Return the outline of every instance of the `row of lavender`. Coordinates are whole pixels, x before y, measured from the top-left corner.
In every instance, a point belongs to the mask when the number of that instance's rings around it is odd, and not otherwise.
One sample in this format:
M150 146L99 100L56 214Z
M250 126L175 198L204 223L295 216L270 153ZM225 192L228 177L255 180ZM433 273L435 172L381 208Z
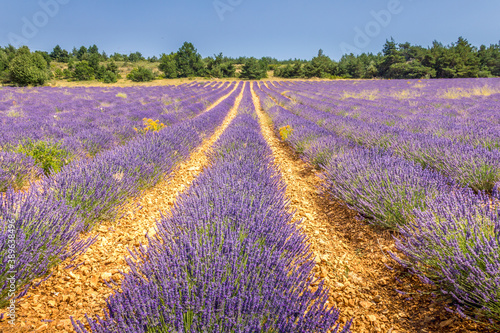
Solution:
M478 194L435 171L403 158L389 151L361 146L279 106L263 90L257 89L262 104L283 136L297 150L303 153L305 159L323 168L325 190L345 202L374 224L398 230L400 236L396 246L405 256L405 260L394 257L425 281L439 285L444 294L448 294L455 300L458 312L475 316L479 320L500 322L500 212L498 203L499 195L494 191L494 200L483 192Z
M121 289L108 299L106 318L87 319L92 332L338 332L338 310L326 307L327 292L321 283L315 292L309 288L314 277L312 271L314 264L304 236L288 211L285 195L285 185L274 165L272 154L259 129L249 85L247 85L237 116L214 145L209 165L186 192L181 194L172 213L157 222L158 233L149 239L149 244L136 253L136 262L130 261L131 272L125 275ZM87 332L82 322L74 323L77 332ZM348 324L340 331L349 332Z
M385 81L319 82L312 84L305 82L289 83L291 82L273 83L278 87L282 87L295 93L321 100L336 105L328 111L341 115L347 115L369 122L385 123L413 131L431 133L439 135L443 130L447 137L473 142L467 135L459 135L461 127L468 127L480 130L484 128L493 129L500 125L500 118L497 93L500 93L500 79L496 78L482 79Z
M94 239L79 240L81 232L90 229L104 219L108 220L116 218L118 213L129 198L138 196L142 190L155 184L169 175L177 163L183 159L222 123L241 91L241 85L227 98L210 110L190 120L176 124L161 131L140 136L117 148L103 153L90 160L85 160L69 165L53 177L46 178L26 192L16 192L10 189L0 197L0 306L5 306L15 290L22 290L20 297L24 294L33 279L45 275L51 267L66 259L74 257L92 243Z
M30 181L39 178L45 170L45 174L57 172L65 165L87 156L94 156L99 153L119 146L138 135L134 128L141 119L151 117L164 122L169 126L191 118L205 110L207 106L228 93L234 87L227 83L204 91L197 86L190 92L185 89L180 90L183 95L162 95L162 87L144 88L135 88L136 92L132 91L131 98L141 91L145 94L142 103L132 100L126 103L120 103L123 98L115 97L114 92L107 94L95 89L89 91L85 88L74 88L78 90L84 90L93 98L85 101L94 104L107 103L107 108L88 108L78 104L77 96L86 96L76 91L71 94L70 103L74 109L55 113L53 101L45 98L31 98L37 101L36 108L26 109L26 104L31 104L29 99L22 104L27 111L25 116L5 123L2 151L0 151L0 191L5 191L8 187L21 188ZM176 101L169 105L155 106L154 98L175 98ZM49 165L40 165L49 158L51 162ZM56 171L47 167L60 166ZM40 146L42 142L51 142L51 144ZM60 94L55 93L53 98L60 98ZM60 149L55 148L54 144L60 144ZM65 159L58 164L56 159ZM26 155L33 154L35 159ZM121 136L120 141L115 136ZM30 146L34 151L28 151ZM36 125L38 130L33 129Z
M276 91L263 86L263 89L279 102L298 115L314 122L326 129L359 144L369 147L378 147L392 152L406 159L420 164L424 167L430 167L455 180L463 186L469 186L476 191L491 191L500 184L500 150L491 150L481 146L476 146L453 139L420 133L416 133L383 124L366 122L355 118L340 116L329 112L325 112L325 108L333 108L334 104L296 94L293 97L297 103L285 97L278 92L285 88L275 87Z
M173 104L185 99L192 97L193 93L199 94L205 92L211 93L211 89L206 91L200 87L167 87L147 88L143 87L103 88L86 87L62 88L45 87L28 89L10 88L4 88L0 90L0 122L1 126L0 145L3 149L11 145L15 145L27 138L34 140L45 140L49 139L61 141L73 137L84 137L85 131L94 129L110 136L109 140L115 141L125 140L134 136L133 127L139 126L143 118L152 118L156 119L163 114L162 122L169 123L168 115L174 111Z
M355 94L351 91L353 87L346 84L338 85L328 85L300 83L293 86L284 82L283 87L276 85L277 89L294 90L286 96L293 98L308 97L327 103L315 105L324 111L331 112L340 116L346 116L367 122L385 125L414 133L418 133L451 139L477 147L500 150L500 108L498 103L500 91L500 80L496 79L486 80L482 79L473 82L467 81L469 86L473 84L482 84L497 87L490 92L486 91L484 95L451 99L438 97L423 88L429 86L436 92L442 90L443 83L448 81L427 81L416 84L421 85L418 89L413 88L402 97L397 97L399 87L385 83L370 83L372 96L367 94L356 98L341 98L340 89L346 89L351 95ZM376 87L390 88L396 97L385 96ZM457 82L453 81L453 85L448 82L449 86L454 86L458 94L463 93L467 94L467 90L456 86ZM474 88L479 90L478 95L483 91L479 88ZM366 83L357 84L366 87ZM408 90L400 90L400 94Z

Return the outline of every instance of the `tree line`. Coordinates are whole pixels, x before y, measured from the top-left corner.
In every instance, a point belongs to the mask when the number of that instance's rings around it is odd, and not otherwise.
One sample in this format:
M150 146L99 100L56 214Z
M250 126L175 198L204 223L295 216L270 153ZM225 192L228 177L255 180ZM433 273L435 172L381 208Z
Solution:
M446 46L436 41L431 46L426 48L408 43L396 43L392 38L385 43L382 51L376 54L368 53L343 55L339 61L332 60L320 49L318 55L310 60L294 59L284 60L268 57L257 59L253 57L230 58L221 54L203 58L192 43L186 42L175 52L146 58L139 52L125 54L115 53L111 55L101 52L96 45L76 47L68 51L56 45L50 53L41 51L31 52L28 47L24 46L17 49L11 45L0 47L0 78L2 82L18 85L41 85L51 78L83 81L88 80L98 80L110 84L121 78L118 63L123 67L132 66L132 70L127 75L127 79L139 82L165 78L180 78L189 77L263 79L271 72L275 77L290 78L383 78L392 79L439 78L500 77L500 43L488 46L482 45L478 48L470 44L466 39L459 37L457 42ZM65 66L55 66L59 63L66 64Z
M434 40L431 47L426 48L408 43L396 43L392 38L385 43L382 51L377 54L369 53L343 55L338 62L332 60L320 50L317 56L305 64L297 63L279 67L274 72L275 76L286 78L309 78L313 77L328 78L364 78L368 79L375 78L400 79L441 78L463 78L486 77L500 77L500 43L488 46L482 45L478 48L474 47L464 37L459 37L457 42L447 46Z

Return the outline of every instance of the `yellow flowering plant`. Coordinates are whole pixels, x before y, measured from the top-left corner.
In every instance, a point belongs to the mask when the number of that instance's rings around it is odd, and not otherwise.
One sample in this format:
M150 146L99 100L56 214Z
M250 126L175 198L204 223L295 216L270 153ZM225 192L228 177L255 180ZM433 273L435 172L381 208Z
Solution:
M288 126L281 127L279 130L280 135L282 139L282 140L286 140L293 131L293 130L290 125L286 125Z
M165 125L157 120L154 121L153 119L144 118L143 121L144 128L139 129L135 127L134 128L135 131L140 134L144 134L150 132L155 132L159 131L165 127Z

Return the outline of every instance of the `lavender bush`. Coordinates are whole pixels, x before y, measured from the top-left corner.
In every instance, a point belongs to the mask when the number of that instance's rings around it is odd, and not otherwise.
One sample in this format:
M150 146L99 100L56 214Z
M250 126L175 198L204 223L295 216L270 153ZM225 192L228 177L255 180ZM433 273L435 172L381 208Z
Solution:
M492 202L491 198L483 193L476 194L469 190L455 190L437 197L429 202L426 210L415 210L414 222L401 228L401 234L396 244L398 249L405 255L404 259L394 256L401 263L425 281L438 284L443 293L451 296L456 302L458 312L469 316L477 320L500 324L500 212L497 201Z
M324 167L325 190L347 203L351 207L372 219L372 223L391 229L395 229L410 222L414 219L413 212L414 208L425 209L428 201L443 193L447 193L456 188L451 180L431 170L423 168L419 165L376 149L370 149L360 148L336 157L332 157Z
M93 238L79 240L79 234L83 228L83 222L77 216L75 209L70 208L54 198L41 195L37 188L27 192L16 192L9 190L3 195L0 205L0 307L7 305L9 298L17 294L20 288L25 291L29 288L32 279L45 275L51 267L64 260L75 256L85 250L94 240ZM11 287L13 281L15 288Z
M0 192L6 191L9 187L13 187L15 189L19 189L25 186L33 179L40 177L43 173L32 158L18 153L0 151Z

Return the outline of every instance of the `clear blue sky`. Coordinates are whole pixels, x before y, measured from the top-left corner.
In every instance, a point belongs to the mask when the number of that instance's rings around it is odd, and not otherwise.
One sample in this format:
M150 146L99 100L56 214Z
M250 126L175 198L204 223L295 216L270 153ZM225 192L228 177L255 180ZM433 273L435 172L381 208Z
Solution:
M319 0L315 1L297 0L278 1L262 0L146 0L142 1L116 0L0 0L0 45L5 46L14 40L27 45L32 49L50 51L57 44L70 51L75 46L96 44L100 51L126 53L139 51L148 57L177 50L184 41L191 41L203 56L208 56L221 52L229 56L272 56L280 59L297 58L311 59L321 47L331 58L338 60L345 49L360 52L379 52L387 38L394 37L397 42L409 42L427 47L434 39L449 45L462 35L475 45L497 43L500 39L500 1L490 0L365 0Z

